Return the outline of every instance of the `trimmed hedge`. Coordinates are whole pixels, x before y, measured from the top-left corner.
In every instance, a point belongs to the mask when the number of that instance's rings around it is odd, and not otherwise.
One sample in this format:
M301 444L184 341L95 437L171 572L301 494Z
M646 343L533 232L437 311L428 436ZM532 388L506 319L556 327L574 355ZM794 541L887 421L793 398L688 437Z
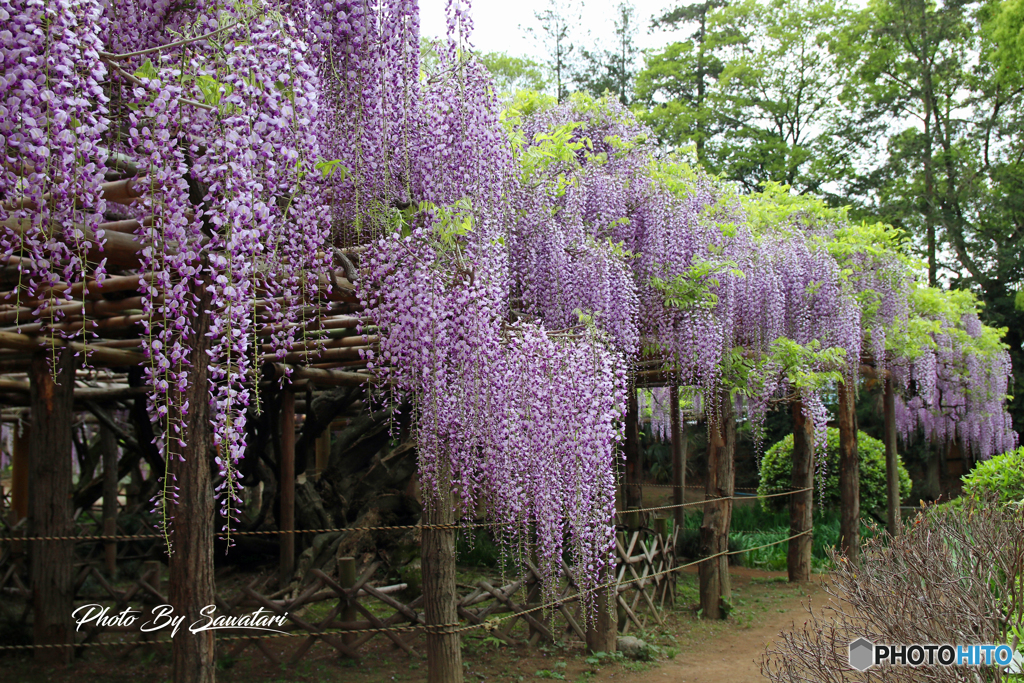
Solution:
M858 431L858 448L860 459L860 505L862 512L883 511L887 508L885 452L884 443ZM758 494L763 495L787 490L791 487L793 435L789 434L766 451L762 461ZM839 481L839 428L827 428L828 439L826 457L826 481L823 500L817 480L815 484L816 507L838 509L840 500ZM911 483L908 472L900 460L899 471L901 501L910 495ZM762 506L771 511L779 511L788 507L788 497L781 496L762 500ZM815 475L822 470L816 466Z
M979 497L984 490L997 495L1000 501L1006 503L1011 502L1024 501L1024 446L1017 449L978 463L975 468L963 477L963 492L965 497Z

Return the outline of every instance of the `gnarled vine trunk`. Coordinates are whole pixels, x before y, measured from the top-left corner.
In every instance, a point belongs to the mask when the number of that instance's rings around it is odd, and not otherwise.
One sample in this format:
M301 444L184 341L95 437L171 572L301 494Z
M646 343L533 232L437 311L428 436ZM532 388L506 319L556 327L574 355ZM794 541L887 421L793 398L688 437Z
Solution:
M200 282L192 285L199 295L196 320L189 341L191 369L188 386L182 398L188 402L189 410L185 420L187 438L183 462L171 462L179 490L178 505L172 507L173 519L173 553L170 558L169 600L177 616L185 615L185 623L190 624L200 620L200 610L214 603L214 565L213 561L215 504L212 482L213 450L210 418L208 377L210 340L207 335L210 325L209 313L210 297ZM215 679L214 652L214 635L212 630L193 634L184 629L174 637L172 649L174 683L213 683Z

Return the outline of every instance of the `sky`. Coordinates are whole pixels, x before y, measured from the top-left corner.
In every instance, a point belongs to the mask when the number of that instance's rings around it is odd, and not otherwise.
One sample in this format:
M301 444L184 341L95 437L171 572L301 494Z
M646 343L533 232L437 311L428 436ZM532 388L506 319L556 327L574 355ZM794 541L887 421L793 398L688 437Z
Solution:
M531 26L539 27L534 14L547 8L549 0L475 0L472 4L472 15L474 22L473 44L480 52L505 52L514 56L529 56L539 60L543 55L543 50L525 30ZM581 3L581 22L573 42L595 46L603 43L610 46L614 35L613 19L620 0L590 0ZM650 18L677 4L671 0L633 0L640 29L637 41L639 48L660 47L668 43L671 36L663 32L649 33ZM443 37L445 33L445 12L446 0L420 0L421 34L426 37Z

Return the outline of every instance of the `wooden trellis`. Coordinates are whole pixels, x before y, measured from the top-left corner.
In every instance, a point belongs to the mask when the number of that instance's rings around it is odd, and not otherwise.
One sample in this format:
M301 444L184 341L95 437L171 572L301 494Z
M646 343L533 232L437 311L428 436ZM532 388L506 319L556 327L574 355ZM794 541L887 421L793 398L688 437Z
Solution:
M340 557L332 574L313 568L302 587L266 593L274 573L261 573L230 589L223 582L216 594L216 616L241 616L261 607L265 614L284 617L283 626L275 627L289 635L286 655L269 644L283 641L257 637L223 641L227 656L235 659L252 647L275 665L292 665L302 660L318 642L326 643L344 657L359 659L366 644L375 639L386 640L411 657L419 657L425 620L422 610L423 596L404 603L397 597L408 585L374 585L380 562L369 563L356 578L354 559ZM482 627L490 635L510 645L524 641L530 644L560 640L586 641L585 621L571 567L562 560L554 596L542 596L542 571L532 562L526 561L523 574L501 586L484 577L471 586L463 585L457 608L462 627ZM655 520L654 530L645 528L617 533L614 595L620 633L646 628L650 620L663 624L662 612L666 602L673 603L675 554L674 535L664 534L664 520ZM76 640L78 646L107 642L114 636L127 651L166 643L166 634L140 632L138 624L150 618L152 607L169 603L161 582L161 563L146 562L140 577L124 587L116 588L100 569L101 557L79 563L74 579L75 605L100 604L109 608L108 615L130 608L142 616L134 626L85 626ZM31 588L17 562L0 563L0 594L31 603ZM258 632L229 630L221 633L228 636L263 635ZM311 617L309 607L327 604L322 616Z

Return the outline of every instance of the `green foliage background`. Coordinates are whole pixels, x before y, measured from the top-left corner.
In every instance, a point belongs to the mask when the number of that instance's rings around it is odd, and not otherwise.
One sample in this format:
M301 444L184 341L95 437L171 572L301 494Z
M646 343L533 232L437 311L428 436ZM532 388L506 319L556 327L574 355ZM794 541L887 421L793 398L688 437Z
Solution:
M865 513L884 510L887 504L886 484L885 448L882 442L869 436L863 432L858 432L858 449L860 457L860 496L861 510ZM789 434L766 451L761 466L761 480L758 490L759 496L786 490L791 486L793 435ZM839 429L829 427L826 454L826 480L822 496L817 482L815 486L816 505L828 509L837 509L839 504ZM901 500L910 495L911 485L909 475L901 460L899 470ZM782 496L763 500L762 504L770 511L777 512L785 509L788 498ZM816 474L822 470L816 468Z

